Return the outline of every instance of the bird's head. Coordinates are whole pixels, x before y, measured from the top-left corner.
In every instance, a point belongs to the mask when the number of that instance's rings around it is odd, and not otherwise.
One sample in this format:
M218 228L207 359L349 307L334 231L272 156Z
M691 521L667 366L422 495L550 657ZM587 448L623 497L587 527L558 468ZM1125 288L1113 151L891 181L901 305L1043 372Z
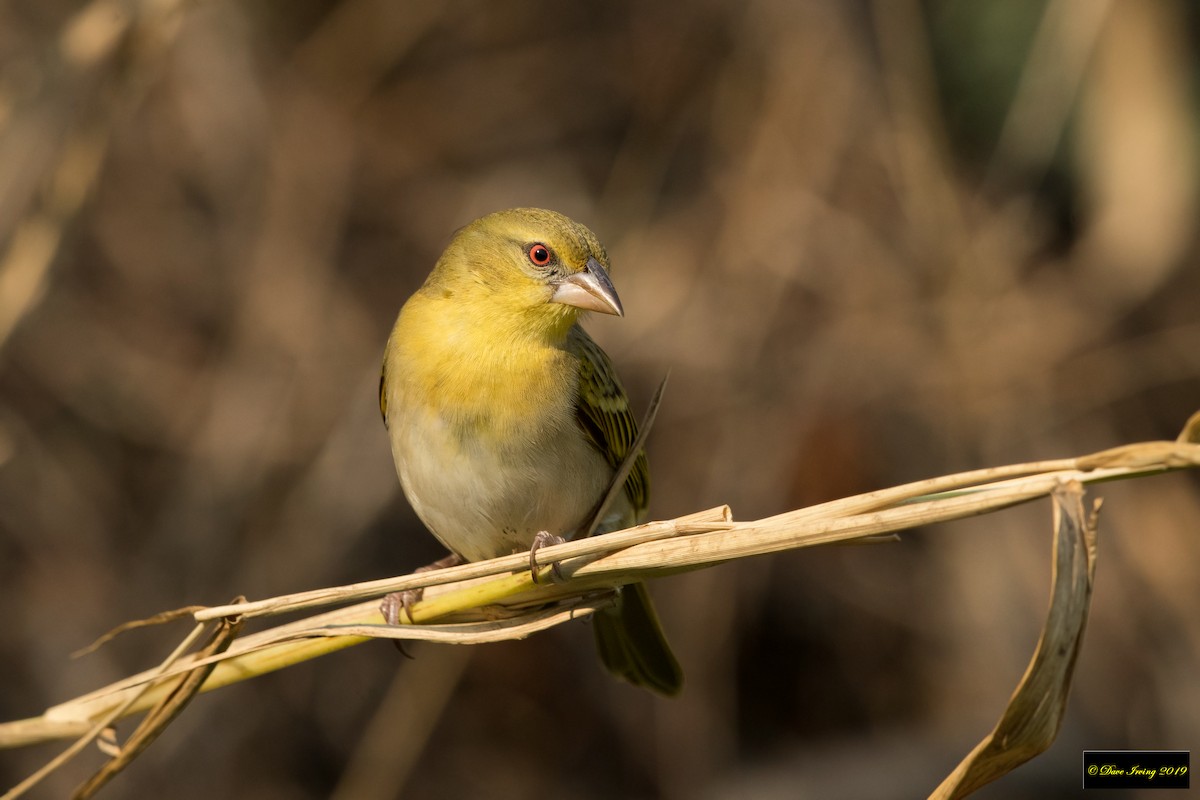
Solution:
M520 208L488 214L458 231L438 263L425 289L461 303L520 318L524 324L565 332L584 310L623 316L623 307L608 275L609 261L603 246L588 228L557 212L542 209Z

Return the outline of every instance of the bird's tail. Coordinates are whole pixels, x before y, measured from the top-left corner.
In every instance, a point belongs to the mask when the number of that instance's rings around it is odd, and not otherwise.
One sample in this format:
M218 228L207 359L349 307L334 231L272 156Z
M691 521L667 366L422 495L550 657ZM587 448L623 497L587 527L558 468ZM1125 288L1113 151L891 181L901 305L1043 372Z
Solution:
M634 685L646 688L666 696L674 696L682 689L683 673L665 637L647 589L644 583L636 583L620 588L616 604L594 614L594 628L598 650L607 670Z

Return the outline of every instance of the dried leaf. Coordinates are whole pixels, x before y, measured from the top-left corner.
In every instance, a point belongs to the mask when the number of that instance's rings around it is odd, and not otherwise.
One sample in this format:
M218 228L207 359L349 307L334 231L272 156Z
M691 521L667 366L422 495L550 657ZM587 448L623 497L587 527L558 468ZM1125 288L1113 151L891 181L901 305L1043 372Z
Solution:
M1095 569L1097 503L1091 515L1085 515L1083 507L1083 486L1075 480L1062 484L1052 495L1054 514L1054 560L1050 607L1040 640L1032 660L995 729L983 739L930 796L931 800L964 797L986 784L999 778L1047 749L1058 734L1089 609Z
M1191 415L1177 439L1177 441L1181 443L1200 444L1200 409Z

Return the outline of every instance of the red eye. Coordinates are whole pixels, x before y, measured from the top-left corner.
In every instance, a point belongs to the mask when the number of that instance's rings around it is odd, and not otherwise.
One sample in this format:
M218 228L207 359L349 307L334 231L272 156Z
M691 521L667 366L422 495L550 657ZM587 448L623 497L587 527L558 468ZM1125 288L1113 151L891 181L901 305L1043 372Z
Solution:
M529 247L528 252L528 256L531 262L538 266L546 266L552 261L553 257L552 252L544 244L536 243Z

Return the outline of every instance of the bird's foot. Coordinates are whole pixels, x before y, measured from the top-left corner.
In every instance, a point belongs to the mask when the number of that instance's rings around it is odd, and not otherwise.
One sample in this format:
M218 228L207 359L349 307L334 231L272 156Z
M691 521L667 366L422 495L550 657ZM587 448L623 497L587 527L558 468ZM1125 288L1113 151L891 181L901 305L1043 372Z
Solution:
M400 615L402 611L407 618L410 624L414 622L411 607L422 599L424 588L418 588L391 593L385 596L381 602L380 609L385 621L391 625L400 624ZM463 559L456 554L451 554L428 565L417 568L413 574L418 574L455 566L463 563Z
M536 557L537 551L545 546L561 544L566 541L563 537L544 531L540 531L535 536L529 554L531 575L534 583L539 583L538 568ZM563 576L557 561L551 564L551 573L555 581L563 581Z

